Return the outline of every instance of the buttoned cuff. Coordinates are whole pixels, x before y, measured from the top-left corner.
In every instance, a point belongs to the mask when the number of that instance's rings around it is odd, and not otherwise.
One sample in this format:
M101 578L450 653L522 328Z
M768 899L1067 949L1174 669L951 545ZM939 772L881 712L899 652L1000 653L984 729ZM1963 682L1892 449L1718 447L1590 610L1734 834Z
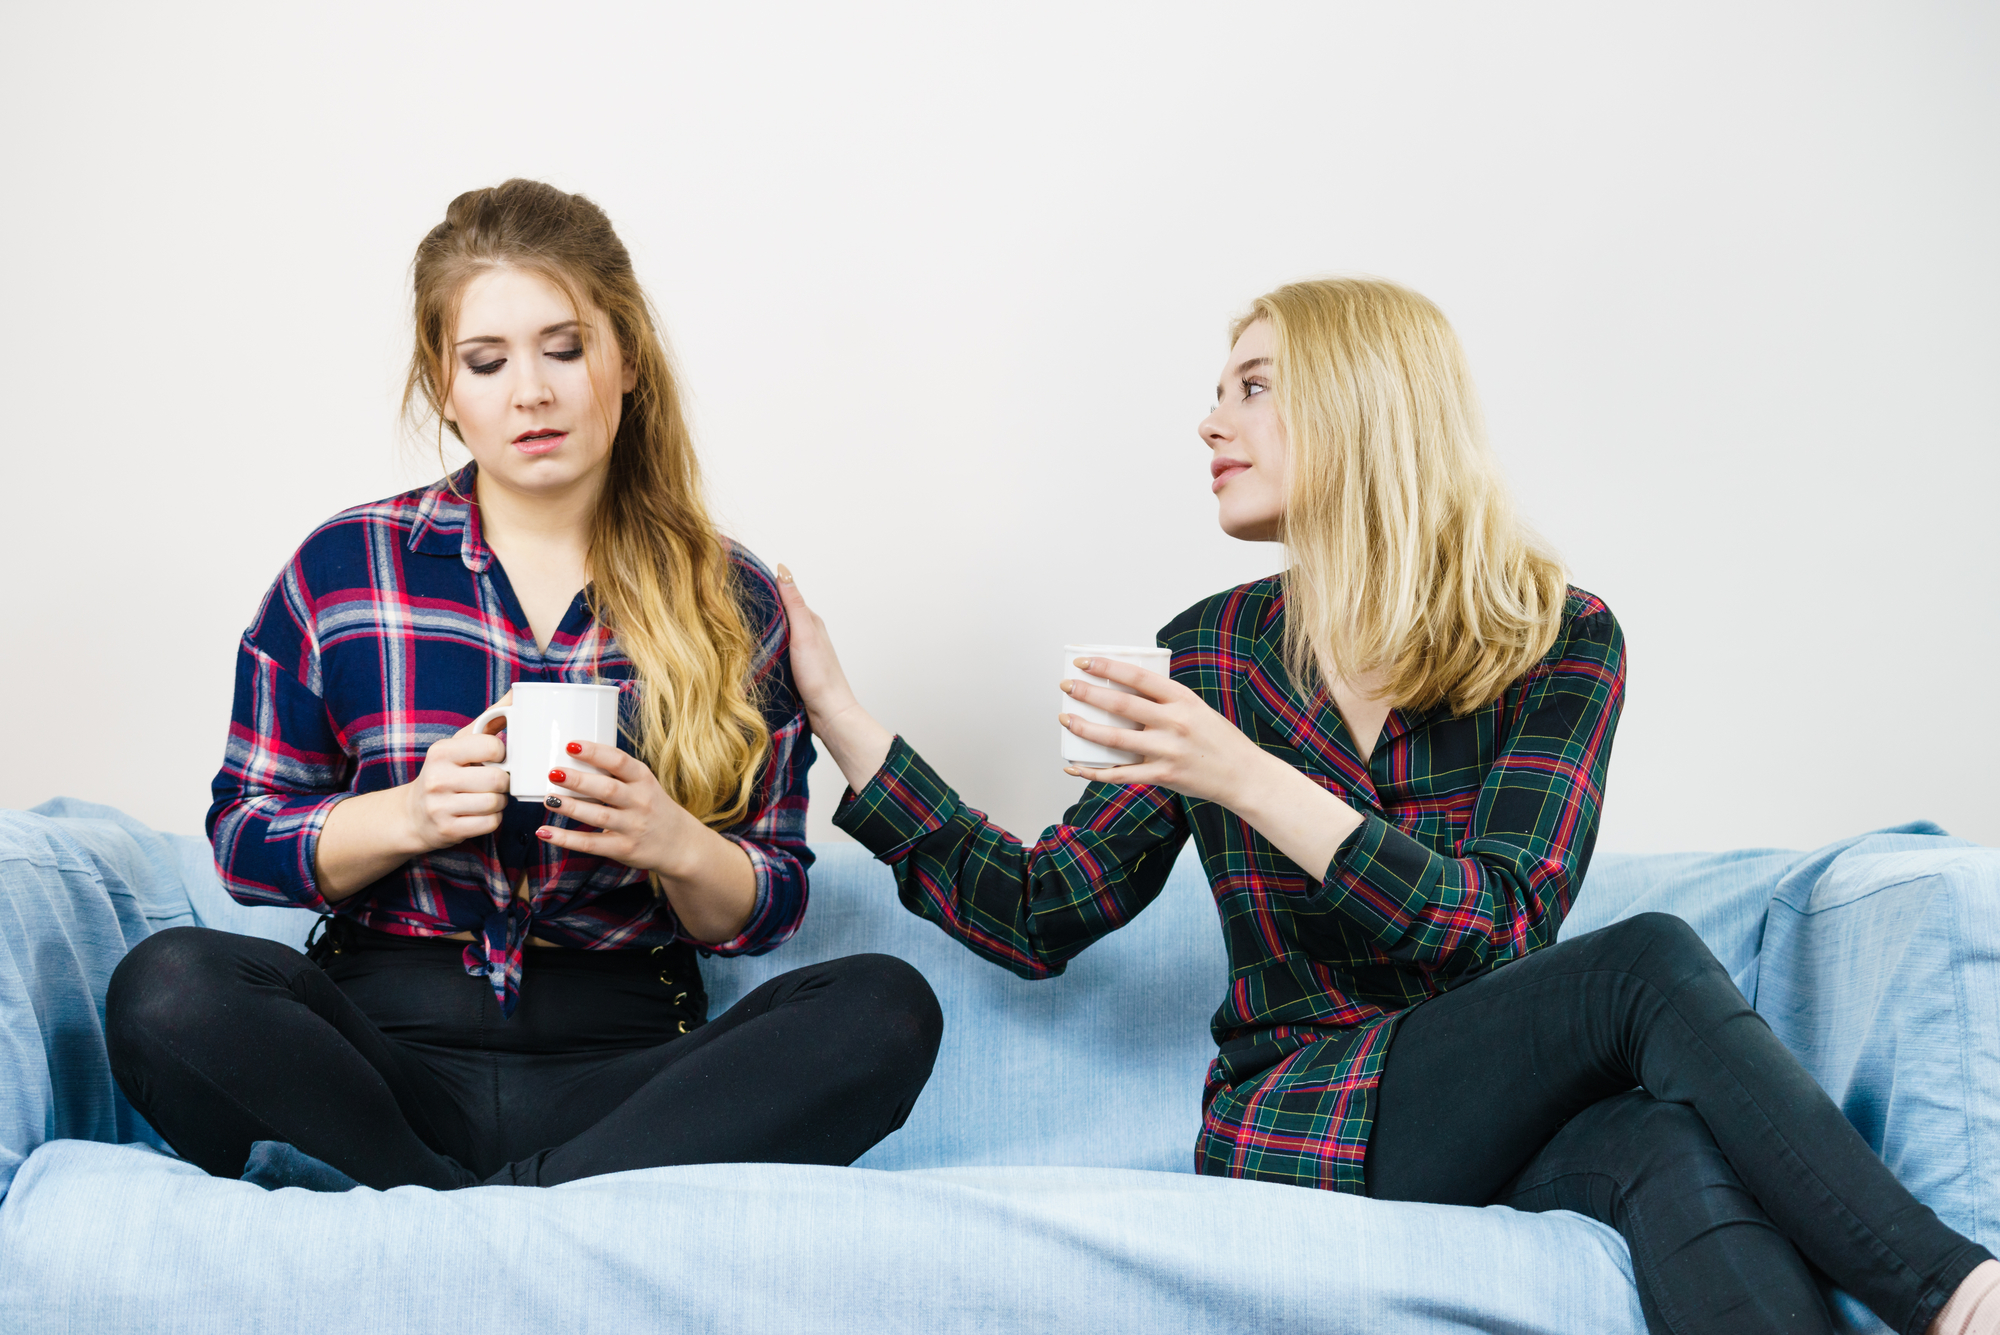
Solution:
M833 825L852 836L881 861L896 861L914 844L944 826L960 804L956 794L899 735L894 738L886 761L859 793L848 789L833 815Z

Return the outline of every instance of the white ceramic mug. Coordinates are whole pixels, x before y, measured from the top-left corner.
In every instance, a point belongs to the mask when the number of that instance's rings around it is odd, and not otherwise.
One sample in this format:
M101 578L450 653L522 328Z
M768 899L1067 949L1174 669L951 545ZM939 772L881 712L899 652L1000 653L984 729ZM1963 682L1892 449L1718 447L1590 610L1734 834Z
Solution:
M519 798L544 798L557 789L548 782L548 771L558 768L596 774L602 771L566 753L565 746L572 741L589 741L616 747L618 736L618 689L616 685L528 682L512 685L512 704L491 706L473 723L477 729L496 716L506 719L506 758L487 764L508 770L510 795Z
M1165 675L1170 671L1171 655L1168 649L1142 646L1073 644L1065 645L1061 680L1076 680L1128 694L1137 694L1128 688L1101 677L1089 675L1074 664L1080 658L1106 658ZM1080 738L1059 725L1062 736L1062 756L1065 763L1098 768L1134 763L1144 758L1137 753L1111 747ZM1128 730L1139 730L1140 724L1071 698L1067 711L1085 721Z

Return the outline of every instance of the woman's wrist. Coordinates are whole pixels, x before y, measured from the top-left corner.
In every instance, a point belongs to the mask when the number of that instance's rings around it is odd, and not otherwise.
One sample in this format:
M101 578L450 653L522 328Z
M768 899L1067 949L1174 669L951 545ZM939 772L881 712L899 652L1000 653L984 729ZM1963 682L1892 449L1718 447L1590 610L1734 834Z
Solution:
M435 841L435 829L425 818L422 795L418 781L414 780L381 793L382 798L394 798L395 818L380 821L380 836L382 852L399 854L403 860L418 857L445 846ZM367 801L371 795L364 795L349 801Z
M314 878L321 896L331 902L342 900L432 848L422 838L412 811L413 804L404 787L348 796L330 808L322 822L314 853Z
M688 817L693 830L669 841L670 853L653 861L658 865L642 868L650 873L657 891L665 896L683 930L697 940L712 945L732 940L744 930L755 907L757 891L756 870L745 847Z
M1243 767L1233 792L1221 804L1239 816L1317 881L1324 878L1342 841L1365 820L1362 814L1282 759L1258 747L1259 762Z
M812 713L809 717L814 735L825 744L850 788L857 793L864 788L886 762L894 740L894 734L882 726L851 695L844 705L827 714Z
M658 853L641 863L637 861L627 864L649 873L663 883L685 886L696 883L711 866L719 843L735 852L735 845L675 803L669 809L672 813L673 828L657 841Z

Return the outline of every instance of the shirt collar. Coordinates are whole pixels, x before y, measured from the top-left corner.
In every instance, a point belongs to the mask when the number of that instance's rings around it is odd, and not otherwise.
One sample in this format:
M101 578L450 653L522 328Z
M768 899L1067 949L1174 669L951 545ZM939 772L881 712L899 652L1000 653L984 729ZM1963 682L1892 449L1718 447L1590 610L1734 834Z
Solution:
M434 483L422 493L417 506L416 519L407 544L412 552L444 556L457 555L471 572L484 572L493 561L493 553L483 540L474 496L477 465L470 462L456 473Z
M1368 774L1368 767L1359 758L1359 750L1324 687L1314 691L1310 699L1301 696L1293 686L1283 661L1285 591L1280 580L1253 637L1250 670L1246 679L1254 705L1281 728L1295 748L1358 781ZM1392 708L1370 759L1388 744L1425 725L1442 705L1428 709Z

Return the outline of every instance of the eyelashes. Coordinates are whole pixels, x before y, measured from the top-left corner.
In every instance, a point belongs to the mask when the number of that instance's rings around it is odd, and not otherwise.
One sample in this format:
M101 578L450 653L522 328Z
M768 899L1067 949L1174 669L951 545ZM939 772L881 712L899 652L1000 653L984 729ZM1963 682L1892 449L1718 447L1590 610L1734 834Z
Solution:
M467 363L466 368L473 375L489 376L498 372L506 363L505 357L487 363ZM580 347L550 352L546 355L557 361L565 363L575 362L584 356L584 350Z

